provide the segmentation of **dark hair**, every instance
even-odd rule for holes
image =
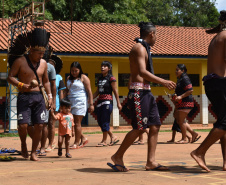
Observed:
[[[151,22],[143,22],[143,21],[139,23],[138,27],[140,27],[140,38],[145,38],[150,32],[155,31],[156,31],[155,25]]]
[[[183,64],[178,64],[177,66],[182,72],[183,70],[185,74],[187,71],[187,69],[185,65]]]
[[[63,66],[63,61],[60,59],[62,58],[60,58],[56,55],[53,54],[53,56],[52,54],[49,60],[51,60],[55,65],[56,74],[59,74]]]
[[[71,80],[75,79],[71,73],[72,66],[73,67],[78,68],[80,70],[79,74],[79,78],[81,78],[81,76],[83,73],[81,66],[79,62],[73,62],[70,67],[70,73],[69,80]]]
[[[226,23],[222,24],[223,23],[220,24],[215,27],[211,29],[207,30],[206,31],[207,34],[213,34],[221,32],[223,28],[226,28]],[[223,11],[220,11],[220,18],[219,16],[218,20],[223,22],[226,21],[226,11],[225,10],[221,10]]]
[[[70,107],[71,105],[70,101],[67,97],[63,99],[60,101],[60,106],[63,106]]]
[[[109,69],[108,74],[112,74],[112,64],[108,61],[103,61],[101,64],[101,66],[105,65],[108,66],[108,67],[110,70]]]
[[[222,10],[221,12],[220,10],[220,18],[219,16],[218,20],[223,21],[225,21],[226,19],[226,10]]]

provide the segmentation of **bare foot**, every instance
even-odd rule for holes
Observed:
[[[79,146],[75,144],[72,145],[68,147],[71,149],[79,149],[83,146]]]
[[[157,163],[155,165],[151,165],[151,167],[146,165],[145,167],[146,171],[151,171],[149,170],[158,171],[169,171],[169,168],[165,166],[161,165]]]
[[[130,170],[129,169],[125,167],[126,168],[120,167],[125,165],[124,164],[124,163],[122,159],[120,158],[115,157],[115,156],[114,154],[111,158],[115,165],[116,165],[116,164],[121,166],[116,166],[117,169],[122,172],[126,172]]]
[[[199,140],[201,136],[200,136],[196,133],[195,132],[192,136],[191,144],[192,143],[193,143]]]
[[[45,152],[52,152],[55,148],[56,147],[55,144],[56,143],[53,144],[48,146],[45,150]]]
[[[28,150],[27,152],[27,147],[28,146],[24,145],[25,146],[21,145],[21,154],[23,158],[28,159],[29,157]]]
[[[82,147],[83,147],[89,142],[87,138],[84,138],[83,140]]]
[[[78,145],[81,149],[83,147],[89,142],[87,138],[83,137],[82,136],[80,144]]]
[[[111,138],[111,142],[110,142],[109,146],[112,146],[119,142],[118,138],[116,137],[118,136],[115,136]]]
[[[131,145],[144,145],[144,142],[142,141],[136,140],[138,141],[136,141]]]
[[[224,164],[223,167],[223,171],[226,171],[226,164]]]
[[[40,148],[40,153],[45,153],[45,148]]]
[[[177,144],[188,144],[188,141],[186,140],[180,140],[175,143]]]
[[[30,160],[35,161],[40,161],[39,157],[38,159],[35,153],[32,153],[30,159]]]
[[[191,140],[192,138],[188,136],[186,136],[188,139],[188,143],[191,143]]]
[[[112,137],[110,143],[111,143],[117,140],[117,136],[113,136],[115,137]]]
[[[51,147],[47,147],[45,150],[45,152],[52,152],[52,148]]]
[[[175,140],[172,140],[172,139],[166,142],[170,143],[173,142],[174,144]]]
[[[197,162],[200,167],[208,172],[210,172],[210,169],[208,169],[205,163],[205,161],[204,156],[199,156],[197,155],[195,150],[190,153],[190,154],[193,159]]]

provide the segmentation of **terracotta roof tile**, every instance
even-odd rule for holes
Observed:
[[[51,32],[51,37],[50,42],[55,52],[79,53],[96,54],[94,53],[105,54],[128,54],[134,43],[133,39],[139,36],[139,29],[137,25],[125,24],[100,23],[78,22],[73,22],[73,33],[71,36],[71,26],[70,22],[62,21],[47,21],[45,27],[47,29]],[[189,27],[157,26],[157,40],[155,45],[152,49],[152,53],[155,55],[177,55],[200,56],[206,56],[208,47],[209,44],[214,35],[205,34],[205,28]],[[7,50],[8,42],[7,43],[8,35],[8,30],[3,30],[0,33],[0,50]],[[9,20],[0,21],[0,30],[2,27],[2,23],[6,29]]]

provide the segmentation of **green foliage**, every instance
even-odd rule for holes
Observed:
[[[25,5],[30,4],[27,1],[23,0],[4,0],[4,18],[8,18],[14,13],[25,6]],[[1,0],[0,16],[1,17],[3,17],[3,0]]]
[[[218,24],[218,18],[219,14],[215,6],[216,0],[51,0],[46,3],[46,10],[45,15],[47,20],[57,20],[68,21],[72,19],[74,21],[102,22],[109,23],[136,24],[142,21],[152,21],[155,25],[178,26],[205,27],[212,27]],[[32,0],[4,0],[5,4],[4,8],[5,10],[5,17],[7,17],[14,12],[18,10]],[[0,9],[0,14],[2,17],[2,9]]]

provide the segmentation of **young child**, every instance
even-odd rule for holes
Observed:
[[[69,152],[69,145],[71,136],[74,137],[74,122],[73,115],[70,113],[71,109],[71,104],[69,100],[70,99],[65,98],[60,101],[60,108],[61,112],[56,114],[55,116],[54,111],[55,110],[51,110],[51,113],[52,115],[55,120],[59,120],[58,140],[58,156],[62,156],[62,146],[64,138],[65,138],[66,157],[69,158],[71,158],[72,157],[70,153]]]

